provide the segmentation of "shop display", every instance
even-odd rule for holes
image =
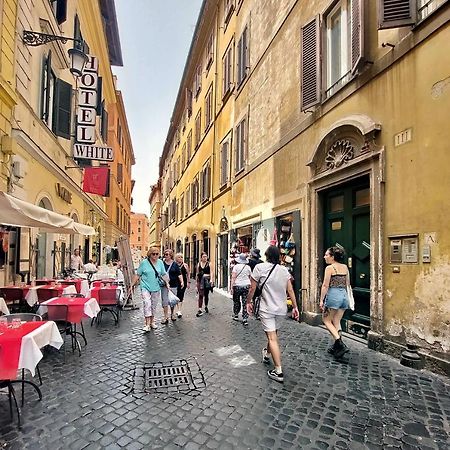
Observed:
[[[281,256],[281,264],[285,266],[294,278],[294,257],[296,250],[296,245],[294,237],[292,230],[292,221],[288,218],[281,218],[279,221],[279,230],[278,239]]]

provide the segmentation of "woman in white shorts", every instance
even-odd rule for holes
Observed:
[[[143,331],[147,332],[157,327],[154,320],[158,303],[161,302],[161,284],[165,283],[169,288],[169,278],[164,267],[163,263],[159,258],[159,249],[156,247],[151,247],[147,254],[147,258],[142,261],[132,282],[131,290],[140,280],[143,303],[145,322]],[[163,308],[168,309],[168,304],[162,303]]]
[[[284,266],[279,265],[280,257],[280,252],[277,246],[269,246],[265,253],[266,258],[266,262],[256,265],[251,276],[251,287],[247,297],[247,309],[249,314],[253,314],[253,307],[252,300],[254,292],[257,286],[262,287],[261,299],[259,313],[262,325],[267,337],[267,347],[263,348],[262,353],[264,363],[270,363],[269,354],[273,357],[274,369],[268,371],[268,376],[275,381],[282,382],[284,381],[281,362],[281,352],[279,346],[277,333],[287,313],[286,292],[287,292],[294,306],[292,313],[293,320],[298,320],[299,316],[295,295],[291,281],[291,276],[288,271]]]

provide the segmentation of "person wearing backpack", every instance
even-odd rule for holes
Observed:
[[[246,301],[249,289],[251,284],[250,280],[251,272],[252,272],[245,254],[241,253],[236,259],[236,263],[233,267],[231,281],[231,289],[233,297],[233,320],[238,321],[238,315],[241,309],[241,302],[242,304],[242,322],[244,326],[248,326],[248,315],[246,307]]]
[[[162,262],[159,258],[159,249],[156,247],[151,247],[147,254],[147,258],[143,259],[138,268],[130,287],[130,292],[137,283],[140,282],[143,302],[144,318],[144,324],[143,331],[147,332],[158,327],[154,322],[157,306],[161,299],[161,286],[169,287],[169,278]]]
[[[267,375],[273,380],[280,382],[284,382],[284,377],[282,369],[281,353],[278,340],[278,331],[285,319],[287,313],[286,292],[293,302],[292,318],[297,321],[299,317],[295,294],[291,282],[291,276],[286,267],[279,264],[280,260],[280,251],[278,247],[272,245],[267,248],[265,254],[267,262],[256,265],[253,270],[251,277],[251,286],[247,298],[247,309],[249,314],[254,314],[254,309],[252,301],[255,290],[259,287],[261,294],[261,298],[259,310],[260,318],[262,326],[267,338],[267,346],[262,349],[262,358],[264,363],[269,364],[270,362],[269,356],[273,356],[274,369],[268,370]]]

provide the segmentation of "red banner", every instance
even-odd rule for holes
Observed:
[[[110,171],[109,167],[87,167],[84,169],[83,190],[84,192],[89,193],[100,195],[105,197],[109,196],[110,175]]]

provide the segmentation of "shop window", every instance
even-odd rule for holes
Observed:
[[[293,217],[290,213],[277,219],[278,237],[278,244],[280,249],[281,257],[281,264],[285,266],[293,277],[294,275],[294,257],[297,251],[294,237],[293,232]]]

